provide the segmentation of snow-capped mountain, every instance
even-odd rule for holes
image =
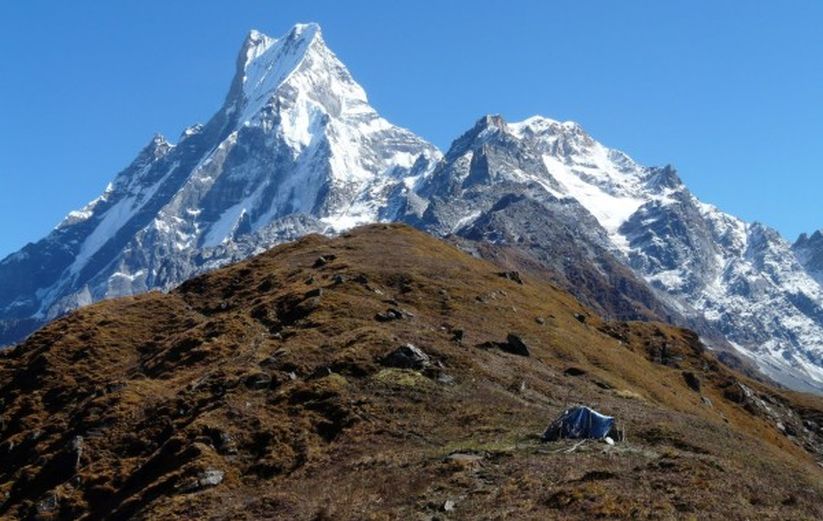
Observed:
[[[705,335],[725,338],[771,377],[794,388],[823,390],[823,290],[795,257],[791,247],[777,232],[757,223],[749,224],[703,203],[690,193],[671,167],[655,168],[640,166],[625,154],[597,143],[576,124],[537,117],[509,125],[497,116],[488,116],[455,142],[433,174],[425,179],[417,193],[426,201],[409,220],[437,233],[450,233],[508,243],[532,251],[550,250],[548,257],[557,257],[558,235],[539,237],[547,229],[561,224],[575,233],[576,251],[595,248],[600,271],[611,279],[614,275],[601,264],[609,256],[619,260],[647,282],[671,319],[695,328]],[[500,218],[500,209],[508,206],[507,193],[531,200],[535,209],[530,213]],[[611,286],[625,293],[625,281]],[[494,227],[488,227],[492,214],[497,219]],[[552,214],[552,224],[539,220]]]
[[[485,116],[474,127],[458,138],[432,173],[422,180],[416,191],[409,196],[409,204],[399,219],[437,235],[453,234],[465,239],[516,248],[519,254],[527,254],[530,264],[536,264],[551,274],[556,282],[603,315],[624,319],[664,318],[676,315],[680,323],[686,322],[673,307],[665,305],[653,289],[627,266],[597,218],[576,199],[565,195],[559,181],[549,173],[534,140],[522,139],[498,116]]]
[[[458,138],[444,155],[421,138],[382,119],[369,104],[365,92],[325,44],[318,26],[306,23],[277,40],[252,30],[243,45],[229,93],[221,109],[206,124],[189,127],[175,145],[157,135],[95,200],[66,217],[49,236],[0,261],[0,344],[20,339],[38,325],[72,309],[100,299],[171,287],[192,276],[310,232],[334,233],[368,221],[403,221],[478,250],[490,242],[542,269],[600,313],[621,318],[659,318],[694,328],[712,345],[738,349],[771,377],[795,388],[823,391],[823,290],[821,284],[823,238],[819,232],[792,245],[764,225],[747,223],[699,201],[683,184],[672,167],[646,167],[592,139],[578,124],[535,117],[513,124],[488,115]]]
[[[99,197],[80,210],[70,213],[49,236],[0,262],[0,314],[8,324],[16,320],[48,320],[68,310],[104,298],[169,287],[202,270],[254,252],[278,242],[313,231],[331,232],[363,223],[391,217],[390,200],[401,194],[436,163],[440,152],[419,137],[386,121],[369,105],[365,92],[335,55],[328,49],[316,24],[298,25],[278,40],[253,31],[248,36],[238,58],[236,74],[224,104],[208,123],[187,128],[176,145],[157,135]]]

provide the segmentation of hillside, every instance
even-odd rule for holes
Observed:
[[[155,292],[92,304],[50,324],[0,358],[0,519],[593,519],[820,519],[823,515],[823,411],[822,399],[767,387],[721,365],[690,331],[655,323],[604,321],[560,289],[529,277],[519,277],[403,225],[369,225],[333,239],[312,235],[189,281],[168,294]],[[568,404],[585,403],[619,419],[628,439],[612,447],[599,442],[542,444],[537,436]],[[429,357],[414,360],[391,354],[410,343]]]

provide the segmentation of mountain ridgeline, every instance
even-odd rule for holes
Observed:
[[[823,241],[819,232],[792,245],[767,226],[743,221],[695,198],[671,167],[646,167],[592,139],[578,124],[536,117],[512,124],[497,116],[484,116],[443,154],[423,139],[386,121],[369,105],[365,92],[325,43],[318,25],[302,23],[278,40],[252,30],[243,44],[225,103],[207,123],[186,129],[175,144],[157,135],[93,202],[69,215],[48,236],[0,261],[0,341],[12,344],[46,322],[91,302],[158,289],[167,290],[198,274],[255,255],[275,245],[311,233],[335,234],[367,222],[403,222],[458,244],[461,248],[554,282],[603,315],[617,319],[661,320],[695,329],[709,346],[749,360],[770,378],[795,389],[823,392]]]

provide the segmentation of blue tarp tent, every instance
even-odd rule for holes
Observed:
[[[601,439],[607,436],[614,426],[615,421],[613,417],[605,416],[585,406],[576,406],[568,409],[546,429],[541,438],[545,441],[553,441],[564,438],[583,439]]]

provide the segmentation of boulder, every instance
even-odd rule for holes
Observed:
[[[383,365],[396,368],[420,370],[430,365],[431,361],[430,357],[419,348],[411,344],[405,344],[385,356],[381,361]]]
[[[400,310],[394,308],[390,308],[385,311],[378,313],[375,317],[376,320],[380,322],[385,322],[402,319],[404,315]]]
[[[519,335],[513,333],[507,334],[507,339],[505,343],[501,343],[500,348],[504,351],[522,356],[530,356],[529,350],[526,344]]]
[[[260,372],[256,373],[250,374],[244,378],[244,383],[247,388],[257,390],[266,389],[270,387],[272,383],[272,377],[268,373]]]
[[[313,265],[313,268],[319,268],[325,266],[336,258],[336,256],[331,254],[326,254],[328,255],[321,256],[317,258]]]
[[[482,349],[491,349],[496,348],[506,352],[522,356],[528,356],[530,355],[528,347],[519,335],[510,332],[505,342],[488,341],[479,344],[475,347]]]
[[[700,392],[701,388],[701,382],[699,378],[692,372],[688,371],[683,371],[682,375],[685,382],[689,388],[696,392]]]
[[[566,376],[571,376],[575,377],[584,375],[588,372],[587,371],[581,368],[573,366],[571,366],[566,369],[565,369],[563,374]]]
[[[206,488],[213,487],[222,483],[224,476],[223,470],[209,469],[199,473],[197,476],[179,485],[179,490],[184,493],[192,492]]]
[[[305,299],[321,297],[323,294],[323,289],[321,288],[315,288],[305,293]]]
[[[462,343],[463,340],[465,335],[464,330],[460,329],[456,329],[452,330],[452,339],[453,341],[458,343]]]
[[[210,469],[201,473],[198,477],[199,483],[201,487],[208,487],[215,486],[219,484],[223,481],[224,477],[224,472],[220,470],[214,469]]]
[[[497,275],[522,285],[524,283],[518,271],[506,271],[504,272],[499,272]]]

